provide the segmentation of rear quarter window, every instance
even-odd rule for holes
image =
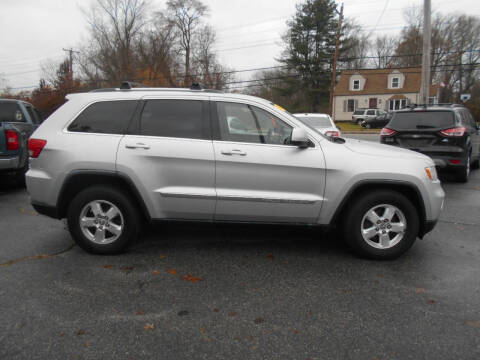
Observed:
[[[453,112],[449,111],[413,111],[409,112],[396,112],[393,116],[388,126],[398,130],[413,130],[435,128],[445,128],[453,126],[455,123],[455,117]]]
[[[134,100],[123,100],[119,101],[103,101],[92,104],[85,109],[68,127],[68,131],[75,132],[94,133],[117,134],[124,134],[128,127],[137,105],[138,101]]]

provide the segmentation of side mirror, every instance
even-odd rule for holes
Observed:
[[[307,134],[307,133],[304,129],[300,128],[294,128],[291,135],[291,144],[294,145],[298,146],[300,148],[308,148],[309,146],[309,140]]]

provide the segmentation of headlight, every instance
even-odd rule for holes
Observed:
[[[435,166],[430,166],[432,167],[427,167],[426,166],[425,171],[429,179],[433,181],[437,181],[438,179],[438,178]]]

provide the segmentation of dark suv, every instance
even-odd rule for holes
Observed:
[[[471,167],[478,168],[480,156],[480,129],[469,110],[461,105],[451,104],[443,105],[414,106],[396,112],[386,128],[382,128],[380,142],[382,143],[401,147],[420,152],[431,157],[438,169],[451,170],[455,172],[458,180],[462,182],[467,182]]]

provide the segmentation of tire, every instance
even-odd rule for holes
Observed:
[[[414,243],[418,235],[420,223],[418,212],[410,200],[403,195],[395,191],[387,190],[381,190],[377,191],[364,193],[354,199],[345,215],[343,225],[344,238],[349,246],[359,255],[371,259],[382,260],[395,259],[407,251]],[[391,210],[394,215],[391,217],[391,221],[384,221],[384,215],[387,208]],[[362,233],[362,229],[372,229],[370,233],[366,233],[365,238]],[[379,224],[371,222],[368,217],[377,219],[374,222],[383,221]],[[371,211],[375,212],[376,216],[371,215]],[[383,242],[379,239],[381,234]],[[403,228],[400,224],[404,224]]]
[[[356,122],[357,125],[361,125],[361,124],[363,120],[364,119],[357,119]]]
[[[26,183],[26,180],[25,175],[28,170],[29,166],[28,165],[28,159],[25,164],[21,169],[17,170],[13,173],[13,176],[15,183],[22,187],[25,187]]]
[[[461,167],[457,170],[456,179],[459,182],[463,183],[467,183],[468,182],[471,166],[471,157],[470,152],[465,160],[465,165]]]
[[[472,169],[479,169],[480,165],[480,152],[476,160],[472,163],[471,168]]]
[[[141,222],[139,216],[139,212],[132,199],[119,189],[102,186],[95,186],[86,189],[77,194],[69,206],[67,216],[68,227],[71,234],[76,243],[83,249],[88,252],[96,254],[114,254],[122,252],[130,242],[137,238],[141,226]],[[82,223],[81,218],[87,219]],[[82,224],[91,226],[82,226]]]
[[[366,129],[371,129],[371,125],[367,123],[365,126]]]

